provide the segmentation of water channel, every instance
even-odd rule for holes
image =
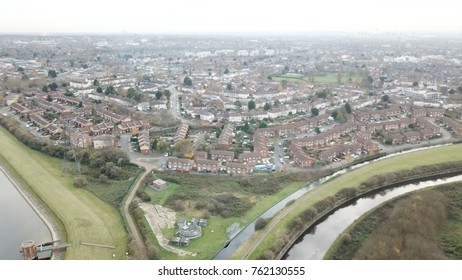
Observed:
[[[15,187],[4,172],[0,167],[0,260],[13,260],[22,259],[19,251],[19,247],[22,242],[28,240],[34,240],[36,244],[52,240],[52,236],[46,225],[20,193]],[[309,184],[276,204],[259,217],[268,218],[272,217],[279,211],[289,202],[297,199],[304,194],[328,180],[339,175],[368,164],[369,162],[365,162],[342,170]],[[217,254],[214,259],[228,259],[242,243],[246,241],[254,232],[255,221],[248,225],[232,239],[230,243]],[[393,156],[397,154],[393,154],[385,157]],[[433,147],[421,148],[426,149]],[[381,159],[371,161],[376,161]]]
[[[268,218],[272,217],[283,208],[287,205],[288,202],[295,200],[299,198],[304,194],[323,183],[337,176],[345,173],[350,170],[358,168],[368,163],[362,163],[336,172],[328,176],[322,178],[309,184],[301,189],[293,193],[276,204],[268,210],[259,217]],[[213,259],[218,260],[229,259],[234,252],[255,232],[255,221],[253,221],[240,232],[232,239],[230,243],[217,254]]]
[[[337,210],[321,221],[320,223],[309,229],[298,239],[283,258],[289,260],[318,260],[322,259],[329,248],[339,235],[351,224],[357,219],[368,211],[381,204],[391,199],[400,195],[424,188],[458,181],[462,181],[462,175],[441,179],[421,182],[416,184],[408,184],[390,189],[358,199],[347,205]]]
[[[271,218],[278,212],[285,207],[288,202],[297,199],[314,188],[331,179],[337,176],[345,173],[351,170],[359,168],[373,162],[408,153],[430,149],[448,145],[447,143],[443,145],[438,145],[410,150],[393,153],[379,158],[354,165],[336,172],[326,177],[320,179],[311,183],[282,200],[265,212],[259,217],[264,218]],[[220,260],[229,259],[232,255],[255,231],[254,227],[256,222],[254,221],[249,224],[243,229],[221,250],[218,253],[214,258],[216,260]]]
[[[50,231],[42,220],[18,191],[4,172],[0,167],[0,260],[18,260],[23,259],[19,251],[21,243],[27,240],[34,240],[35,244],[51,241],[52,237]]]

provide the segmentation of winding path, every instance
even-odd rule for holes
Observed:
[[[130,214],[129,207],[141,183],[148,173],[149,174],[153,169],[152,165],[145,163],[136,161],[135,163],[145,168],[145,172],[140,177],[136,183],[132,190],[128,195],[127,199],[125,200],[124,209],[123,213],[126,219],[128,228],[129,228],[129,232],[135,241],[137,245],[140,259],[148,259],[147,253],[142,238],[134,221]]]

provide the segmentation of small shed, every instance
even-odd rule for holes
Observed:
[[[144,155],[148,155],[150,151],[150,147],[146,145],[144,145],[140,147],[140,153]]]
[[[167,188],[167,182],[163,180],[159,179],[157,179],[153,181],[151,185],[153,189],[158,190],[163,190]]]

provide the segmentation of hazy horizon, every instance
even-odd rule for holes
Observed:
[[[251,1],[237,0],[230,2],[206,0],[189,1],[185,0],[153,1],[140,0],[122,1],[92,1],[88,0],[72,1],[63,5],[63,1],[49,0],[36,1],[30,0],[10,1],[2,5],[0,12],[0,33],[5,34],[70,34],[212,34],[221,33],[225,34],[256,33],[276,34],[281,33],[297,34],[304,33],[355,33],[359,32],[394,33],[462,33],[462,25],[459,14],[462,9],[462,2],[448,0],[406,1],[393,0],[383,1],[352,0],[348,1],[335,0],[315,1],[305,1],[287,0],[282,2],[273,0],[261,1]]]

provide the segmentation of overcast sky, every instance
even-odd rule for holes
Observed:
[[[268,32],[355,31],[417,31],[462,32],[462,0],[456,0],[304,0],[268,0],[264,1],[248,0],[150,0],[108,1],[94,0],[62,1],[52,0],[2,0],[0,7],[0,33],[32,32],[37,33],[75,33],[174,33],[197,32]]]

